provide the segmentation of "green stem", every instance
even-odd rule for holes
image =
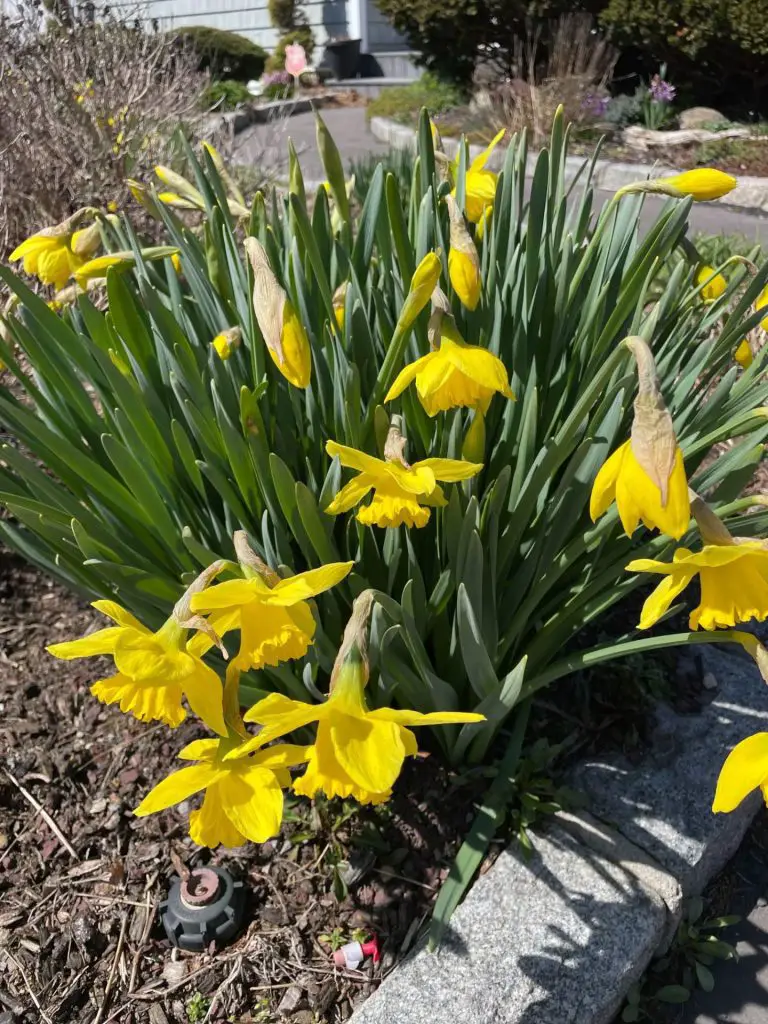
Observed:
[[[524,685],[521,691],[521,700],[526,698],[560,678],[599,663],[647,651],[669,647],[703,643],[741,642],[733,630],[718,630],[709,632],[690,632],[657,636],[616,644],[609,644],[579,652],[558,662]]]

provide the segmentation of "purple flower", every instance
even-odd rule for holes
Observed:
[[[671,103],[676,94],[676,89],[672,84],[664,81],[657,73],[652,79],[650,84],[649,91],[652,100],[663,103]]]
[[[597,95],[588,92],[584,97],[581,104],[583,110],[593,117],[600,117],[604,115],[608,107],[610,101],[609,97]]]
[[[277,85],[282,85],[287,86],[292,84],[293,80],[291,75],[285,71],[275,71],[275,72],[264,74],[261,80],[261,84],[265,87]]]

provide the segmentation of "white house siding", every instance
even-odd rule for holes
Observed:
[[[205,25],[243,34],[269,51],[275,47],[279,33],[271,24],[266,0],[250,3],[245,0],[145,0],[137,6],[135,2],[110,3],[111,9],[147,22],[157,22],[161,29],[194,25]],[[356,19],[349,17],[348,4],[356,4],[358,0],[304,0],[302,8],[306,14],[318,45],[322,45],[328,37],[349,35]],[[368,4],[369,50],[399,50],[405,48],[404,43],[371,0],[362,0]]]

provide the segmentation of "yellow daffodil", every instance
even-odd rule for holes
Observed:
[[[506,368],[500,359],[482,347],[466,344],[457,330],[453,318],[442,306],[442,292],[430,320],[430,338],[440,342],[438,348],[408,365],[400,372],[385,397],[385,401],[393,401],[415,380],[418,397],[427,414],[433,417],[442,411],[459,407],[469,407],[487,411],[494,393],[498,392],[506,398],[513,399]]]
[[[388,798],[406,757],[418,753],[417,741],[409,726],[437,725],[483,721],[483,715],[448,712],[425,713],[387,708],[369,711],[364,694],[369,672],[366,645],[367,620],[372,603],[372,591],[365,591],[356,600],[332,674],[329,697],[324,704],[312,705],[274,693],[252,707],[244,716],[246,721],[259,723],[263,728],[259,735],[228,755],[239,758],[268,741],[314,722],[318,722],[315,746],[311,748],[306,773],[294,782],[294,792],[310,797],[321,791],[329,797],[353,797],[363,804],[381,803]]]
[[[181,261],[178,251],[171,256],[171,261],[174,271],[177,275],[181,275],[182,269]]]
[[[701,551],[695,552],[680,547],[675,551],[672,564],[650,559],[638,559],[629,563],[627,570],[631,572],[649,572],[661,574],[666,577],[646,601],[641,612],[640,629],[647,629],[656,623],[695,576],[699,576],[702,601],[689,617],[690,628],[709,630],[726,627],[756,619],[761,621],[768,617],[768,550],[759,541],[739,541],[727,545],[705,544]]]
[[[239,532],[235,537],[236,550],[246,578],[229,580],[194,595],[191,601],[192,612],[210,614],[209,621],[213,631],[219,636],[234,629],[240,630],[240,649],[232,664],[242,671],[276,665],[284,661],[303,657],[311,644],[317,627],[308,600],[335,586],[347,576],[354,562],[333,563],[282,579],[259,560],[251,550],[243,533]],[[204,645],[207,638],[201,637],[196,643]]]
[[[627,194],[640,192],[662,194],[677,198],[692,197],[695,202],[711,201],[723,197],[736,187],[738,181],[732,176],[719,170],[710,168],[697,168],[669,177],[635,182],[622,187],[616,192],[617,197]]]
[[[211,345],[220,359],[224,361],[230,358],[234,351],[240,346],[242,338],[242,333],[240,327],[232,327],[218,334],[211,343]]]
[[[432,458],[408,465],[402,457],[404,441],[397,431],[391,429],[384,461],[333,441],[327,442],[326,449],[329,455],[340,458],[341,465],[356,470],[359,474],[339,491],[325,510],[329,515],[337,515],[353,508],[373,489],[373,501],[357,510],[357,519],[365,525],[423,527],[428,523],[431,514],[429,506],[444,506],[447,502],[438,481],[451,482],[469,479],[481,471],[483,465],[450,459]]]
[[[700,286],[700,294],[703,300],[708,303],[714,302],[726,291],[727,285],[726,280],[722,274],[715,274],[714,268],[704,264],[698,271],[696,275],[696,284]]]
[[[620,446],[601,467],[594,482],[590,500],[590,514],[593,521],[603,515],[615,500],[624,531],[631,536],[641,521],[649,529],[655,528],[678,540],[688,529],[690,518],[690,503],[682,453],[676,441],[671,418],[665,406],[659,389],[653,358],[646,341],[633,336],[624,342],[637,360],[639,383],[631,439]]]
[[[737,347],[734,354],[734,360],[744,369],[748,369],[754,359],[750,344],[747,338],[743,338]]]
[[[764,800],[768,805],[768,732],[759,732],[739,742],[728,755],[721,769],[717,784],[712,810],[716,813],[727,813],[736,809],[751,792],[759,788],[762,792]]]
[[[308,337],[285,291],[279,284],[271,268],[266,252],[257,239],[250,237],[245,239],[245,249],[251,265],[254,277],[253,306],[259,327],[273,362],[283,376],[293,385],[303,389],[308,387],[311,375],[311,351]]]
[[[446,200],[449,213],[450,235],[450,245],[448,258],[449,278],[456,293],[463,305],[470,310],[476,309],[481,297],[480,263],[476,247],[466,227],[463,217],[452,196],[448,195]]]
[[[72,274],[80,268],[91,253],[94,237],[97,245],[100,240],[97,225],[82,231],[75,230],[84,217],[95,214],[95,210],[85,207],[60,224],[46,228],[32,235],[15,248],[8,258],[12,261],[22,260],[25,273],[37,276],[43,284],[49,284],[58,290],[63,288]]]
[[[243,757],[224,760],[225,754],[242,741],[239,737],[234,740],[200,739],[189,743],[178,755],[179,759],[199,762],[172,773],[153,788],[133,812],[138,818],[166,809],[204,790],[203,806],[189,814],[189,832],[193,842],[206,847],[239,847],[249,840],[255,843],[264,843],[278,833],[283,815],[283,788],[290,785],[289,768],[307,761],[313,748],[284,744],[262,749],[257,741]]]
[[[103,600],[94,602],[93,606],[117,624],[75,640],[51,645],[47,649],[53,656],[66,660],[92,656],[111,655],[118,673],[93,684],[90,692],[105,704],[119,703],[121,711],[132,714],[142,721],[160,720],[174,729],[187,717],[181,701],[185,695],[191,708],[215,733],[226,734],[222,711],[222,686],[218,675],[188,650],[187,635],[189,631],[174,613],[155,634],[143,625],[130,613],[114,602]]]
[[[498,175],[486,169],[486,165],[494,149],[504,137],[506,131],[502,129],[494,138],[488,147],[472,161],[466,175],[465,190],[465,210],[467,218],[476,225],[483,218],[485,209],[494,203],[496,194]],[[458,173],[459,161],[458,156],[453,164],[454,181]],[[456,194],[455,187],[451,194],[455,200]]]

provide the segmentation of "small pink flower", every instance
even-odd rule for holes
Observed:
[[[300,44],[291,44],[285,47],[285,68],[288,73],[294,76],[300,75],[307,68],[307,62],[305,50]]]

